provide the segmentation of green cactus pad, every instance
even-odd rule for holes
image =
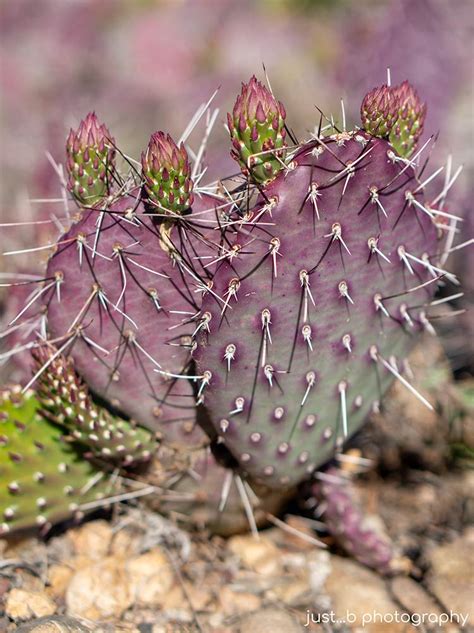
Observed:
[[[119,466],[129,467],[149,460],[158,447],[154,434],[130,421],[115,417],[106,410],[98,407],[91,400],[87,386],[75,372],[72,361],[61,356],[53,357],[53,352],[48,348],[41,348],[35,351],[35,358],[39,367],[46,367],[39,378],[38,395],[42,415],[51,421],[65,428],[70,434],[72,439],[82,445],[90,451],[92,456]]]
[[[46,530],[52,523],[76,516],[81,510],[81,505],[106,497],[112,490],[107,476],[82,457],[71,444],[64,441],[60,429],[38,415],[39,402],[32,392],[22,395],[19,387],[11,390],[4,390],[0,394],[0,535],[36,526]]]

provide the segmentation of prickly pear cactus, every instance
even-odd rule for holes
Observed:
[[[162,132],[154,132],[137,168],[131,161],[126,174],[117,167],[115,140],[92,113],[69,136],[67,147],[68,190],[78,207],[74,222],[56,243],[40,285],[20,312],[39,339],[26,345],[35,348],[36,366],[28,387],[36,383],[42,414],[50,420],[41,427],[65,433],[82,452],[74,463],[90,473],[89,456],[161,492],[158,507],[228,533],[245,519],[254,531],[270,512],[277,512],[296,486],[328,462],[380,404],[387,387],[396,378],[428,407],[432,406],[410,384],[405,359],[420,330],[433,332],[429,311],[438,280],[457,281],[443,267],[451,248],[455,217],[444,210],[445,196],[457,176],[448,176],[442,191],[432,200],[426,189],[436,176],[417,171],[426,108],[408,82],[371,90],[361,106],[362,127],[318,129],[304,144],[296,141],[287,129],[285,107],[254,76],[242,89],[228,122],[233,155],[243,174],[203,186],[205,139],[191,164],[185,145]],[[44,517],[47,522],[67,512],[62,510]],[[221,520],[224,509],[231,509],[230,520]],[[216,116],[209,116],[206,140]]]
[[[0,535],[16,530],[37,526],[45,529],[52,524],[80,513],[82,505],[106,498],[113,490],[113,486],[105,473],[85,459],[73,446],[63,439],[60,428],[46,421],[38,414],[39,402],[31,391],[23,395],[19,389],[5,390],[0,393]]]
[[[440,232],[435,211],[431,209],[413,165],[385,139],[393,119],[385,119],[382,138],[363,130],[339,131],[324,137],[319,133],[287,155],[276,176],[262,188],[256,205],[249,211],[232,241],[234,256],[221,262],[214,276],[213,292],[226,299],[223,306],[210,293],[204,297],[195,357],[204,387],[204,403],[211,414],[216,432],[247,474],[275,488],[296,484],[324,464],[363,423],[371,410],[377,407],[394,377],[411,387],[403,375],[404,361],[420,330],[431,327],[426,314],[439,274]],[[254,93],[254,111],[261,110],[271,97],[261,85]],[[247,141],[237,160],[249,163],[256,140]],[[410,112],[418,113],[417,130],[421,130],[425,107],[409,105]],[[258,131],[256,114],[249,125]],[[405,105],[397,113],[405,116]],[[383,108],[376,116],[386,116]]]

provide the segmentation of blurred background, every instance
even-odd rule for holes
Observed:
[[[344,98],[348,127],[358,123],[360,101],[367,90],[385,81],[390,66],[393,84],[409,78],[429,106],[424,139],[439,132],[439,139],[431,153],[432,172],[452,153],[454,170],[462,163],[465,167],[451,193],[450,208],[465,219],[457,242],[465,241],[473,235],[474,218],[471,209],[474,164],[473,143],[474,82],[473,78],[474,4],[469,0],[270,0],[1,0],[0,120],[1,222],[49,219],[62,202],[31,202],[61,196],[58,178],[46,156],[47,150],[56,162],[63,162],[65,134],[90,110],[95,109],[126,153],[137,158],[154,130],[162,128],[178,138],[198,106],[220,87],[215,103],[220,112],[207,155],[209,180],[236,170],[229,156],[227,136],[223,123],[242,82],[254,73],[263,80],[265,64],[274,92],[287,108],[289,126],[303,139],[318,122],[316,105],[340,120],[340,99]],[[472,313],[466,312],[457,318],[439,322],[454,369],[461,374],[472,371],[472,343],[474,336]],[[9,249],[45,242],[51,224],[1,228],[1,241]],[[458,251],[450,265],[462,280],[466,294],[452,308],[469,308],[474,296],[474,257],[472,248]],[[29,257],[0,257],[1,271],[38,271],[43,256],[41,251]]]

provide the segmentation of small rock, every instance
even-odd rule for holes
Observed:
[[[261,601],[259,597],[251,593],[234,591],[228,586],[224,586],[219,594],[219,598],[222,609],[226,615],[236,615],[238,614],[257,610],[261,605]]]
[[[409,615],[402,612],[400,608],[389,595],[382,578],[377,574],[349,559],[345,559],[338,556],[331,556],[331,572],[325,581],[325,588],[331,600],[331,605],[337,619],[344,622],[349,615],[348,625],[362,627],[365,633],[414,633],[418,630],[409,623]],[[405,621],[400,620],[402,613]]]
[[[164,599],[174,583],[174,575],[172,567],[167,557],[160,549],[156,549],[134,558],[127,562],[126,569],[131,594],[134,603],[149,606],[159,606],[163,604]]]
[[[245,567],[265,576],[273,576],[279,572],[279,551],[275,544],[266,537],[261,535],[258,540],[251,535],[245,536],[235,536],[230,539],[228,545],[230,550],[239,557]]]
[[[135,531],[124,529],[120,529],[113,537],[110,548],[110,554],[127,557],[140,554],[141,537],[133,532]]]
[[[164,606],[164,611],[167,616],[175,614],[179,612],[181,619],[188,618],[190,622],[193,616],[191,607],[185,596],[181,587],[177,585],[175,585],[166,596],[166,602]]]
[[[6,600],[5,611],[8,616],[15,621],[19,621],[32,619],[33,617],[38,618],[54,614],[56,610],[56,605],[48,596],[42,593],[28,591],[21,589],[14,588],[9,593]]]
[[[300,607],[306,605],[311,596],[311,589],[308,579],[304,580],[293,577],[285,577],[280,579],[271,590],[267,592],[266,597],[272,601],[290,607]]]
[[[85,557],[91,560],[99,560],[107,556],[112,538],[113,534],[110,525],[105,521],[99,520],[84,524],[84,525],[70,532],[69,537],[73,544],[76,555]]]
[[[48,583],[49,585],[46,589],[47,593],[52,597],[57,598],[63,598],[70,581],[74,573],[73,569],[69,566],[65,565],[52,565],[48,571]]]
[[[17,628],[17,633],[92,633],[93,629],[83,624],[78,620],[62,616],[53,616],[49,617],[39,618],[33,622],[25,624]]]
[[[437,547],[431,552],[429,557],[431,568],[428,577],[428,586],[447,611],[451,611],[468,617],[470,623],[474,624],[474,603],[472,599],[474,582],[474,530],[472,529],[451,543]]]
[[[288,612],[275,608],[265,608],[244,617],[241,621],[238,630],[239,633],[301,633],[305,630]],[[310,630],[315,631],[315,629]]]
[[[114,618],[118,619],[133,602],[133,598],[126,572],[123,559],[116,557],[109,557],[94,563],[77,571],[72,578],[66,592],[65,598],[68,615],[88,618],[93,620]]]
[[[183,586],[179,585],[175,585],[171,591],[167,594],[165,606],[167,610],[172,610],[181,608],[185,605],[190,606],[188,607],[196,612],[205,611],[211,601],[213,596],[209,590],[206,590],[186,582],[183,590]]]
[[[439,615],[441,611],[435,601],[425,590],[421,585],[409,577],[399,576],[392,579],[390,585],[391,591],[395,598],[408,612],[415,613],[425,612]]]

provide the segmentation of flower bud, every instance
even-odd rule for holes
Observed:
[[[370,91],[364,98],[361,107],[361,118],[364,129],[374,136],[381,138],[387,138],[398,115],[398,101],[393,89],[385,84]]]
[[[407,80],[398,86],[392,87],[385,85],[375,88],[364,97],[361,107],[361,117],[363,126],[366,131],[376,137],[388,139],[399,155],[405,157],[410,156],[414,150],[423,130],[424,121],[426,116],[426,104],[422,103],[417,93]]]
[[[66,143],[67,160],[68,188],[77,201],[86,206],[92,206],[101,199],[109,194],[115,163],[115,151],[114,147],[115,142],[105,124],[100,124],[95,112],[91,112],[81,122],[76,132],[71,129]]]
[[[147,150],[143,152],[141,158],[144,182],[144,189],[149,202],[154,207],[156,213],[168,211],[177,214],[181,214],[193,204],[193,182],[190,175],[190,165],[187,152],[182,143],[179,148],[169,134],[159,131],[151,136]]]
[[[390,132],[389,139],[395,150],[402,156],[407,157],[412,154],[423,131],[424,122],[426,117],[426,104],[421,101],[416,91],[408,81],[404,81],[400,86],[393,88],[396,94],[398,109],[398,114],[397,119]]]
[[[251,176],[257,183],[264,183],[273,179],[282,168],[286,152],[286,138],[285,121],[286,113],[283,105],[275,99],[271,92],[265,87],[253,76],[247,84],[243,83],[241,93],[237,98],[232,115],[228,114],[228,125],[232,143],[231,155],[240,163],[243,173]]]

